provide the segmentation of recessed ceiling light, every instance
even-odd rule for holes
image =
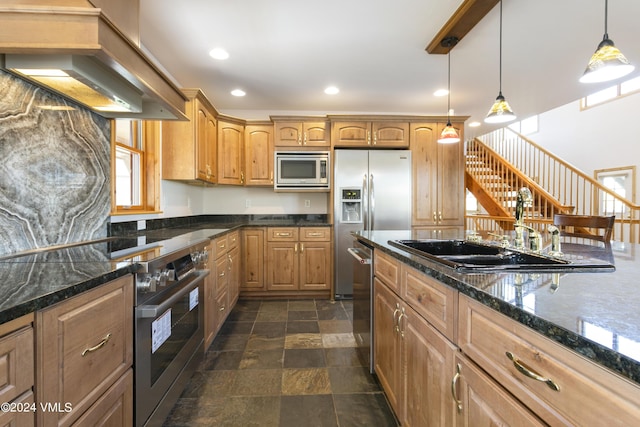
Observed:
[[[334,86],[328,86],[324,91],[324,93],[330,95],[334,95],[339,93],[339,88],[338,88]]]
[[[440,97],[448,95],[448,93],[449,93],[447,89],[439,89],[435,91],[433,95],[437,97]]]
[[[232,96],[241,97],[246,95],[246,92],[241,89],[235,89],[231,91]]]
[[[467,125],[470,127],[477,127],[481,125],[481,123],[477,121],[473,121],[475,122],[471,122]]]
[[[229,58],[229,54],[225,49],[221,48],[213,48],[209,53],[210,56],[215,59],[221,60],[225,60]]]

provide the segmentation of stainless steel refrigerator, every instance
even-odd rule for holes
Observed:
[[[346,250],[353,245],[353,238],[349,232],[359,230],[406,230],[411,228],[411,152],[407,150],[371,150],[343,149],[334,151],[334,215],[335,297],[339,299],[351,298],[353,294],[353,265],[352,258]]]

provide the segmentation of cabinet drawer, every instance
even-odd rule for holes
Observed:
[[[453,342],[455,342],[456,327],[457,321],[457,291],[445,285],[417,270],[403,264],[401,271],[402,276],[401,283],[401,297],[440,332]]]
[[[301,237],[300,238],[301,241],[330,241],[330,227],[301,227],[300,230]]]
[[[299,231],[297,227],[284,227],[286,228],[269,227],[267,233],[268,241],[298,241],[298,235]]]
[[[130,369],[108,390],[99,398],[97,402],[82,415],[73,425],[74,427],[87,426],[111,426],[128,427],[133,425],[133,370]]]
[[[227,234],[227,243],[228,249],[229,251],[239,246],[240,238],[240,232],[238,231],[234,231]]]
[[[374,250],[374,276],[380,279],[395,292],[399,295],[400,293],[400,264],[398,260],[378,250]]]
[[[0,339],[0,402],[9,402],[32,387],[34,383],[34,339],[33,328],[29,326],[8,335]]]
[[[29,391],[20,396],[14,402],[10,402],[16,406],[14,407],[9,406],[10,411],[4,411],[0,412],[0,425],[10,427],[30,427],[35,426],[35,412],[31,408],[38,408],[35,403],[33,391],[29,390]],[[21,410],[10,410],[15,409],[23,409]],[[24,409],[28,407],[28,411]],[[2,401],[3,404],[7,402]]]
[[[517,322],[465,296],[460,295],[459,346],[474,361],[535,413],[550,425],[591,425],[595,422],[603,422],[608,426],[623,426],[636,425],[640,417],[640,388],[631,382],[575,353]],[[528,370],[550,380],[546,382],[533,379],[523,374],[522,370]],[[507,357],[507,351],[516,358],[516,362]],[[558,390],[550,388],[551,381],[557,386]],[[516,369],[515,363],[520,363],[521,369]]]
[[[39,402],[56,402],[69,403],[73,408],[71,412],[37,412],[38,425],[68,425],[84,412],[133,365],[133,276],[128,275],[74,297],[37,313],[36,318],[38,371],[36,377],[36,386]]]
[[[216,295],[227,289],[229,273],[229,261],[226,254],[222,256],[215,261],[215,271]]]
[[[214,244],[214,248],[215,252],[214,257],[217,258],[226,253],[228,249],[228,234],[224,234],[226,235],[219,237],[215,239]]]

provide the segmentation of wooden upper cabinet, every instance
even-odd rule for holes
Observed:
[[[197,181],[216,183],[217,126],[215,110],[200,90],[196,89],[182,89],[189,99],[186,105],[186,111],[189,121],[162,121],[162,178],[170,180]]]
[[[330,140],[329,123],[326,121],[279,121],[275,120],[275,145],[279,147],[330,147]]]
[[[334,122],[332,126],[332,139],[334,147],[358,147],[381,148],[407,148],[409,145],[409,123],[400,121],[354,121],[352,122]]]
[[[219,118],[218,123],[218,156],[217,160],[218,166],[218,184],[225,184],[243,185],[245,178],[242,159],[244,134],[244,125],[236,122],[228,121]]]
[[[438,144],[437,140],[445,124],[441,123],[412,123],[410,127],[413,177],[413,201],[412,226],[460,226],[464,224],[464,166],[463,143],[449,144]],[[463,130],[461,126],[458,130],[462,138]]]
[[[245,185],[250,186],[273,186],[274,147],[273,142],[273,125],[252,125],[245,126],[244,146],[245,172]]]

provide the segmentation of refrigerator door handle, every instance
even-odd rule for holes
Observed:
[[[362,186],[363,190],[362,201],[364,210],[363,217],[363,224],[364,230],[370,230],[369,223],[369,206],[368,202],[369,198],[368,186],[367,185],[368,179],[368,175],[364,173],[363,178],[363,182]]]
[[[375,199],[374,182],[374,178],[373,174],[370,174],[369,183],[370,203],[369,201],[370,207],[370,211],[371,223],[370,230],[374,230],[375,228]]]

